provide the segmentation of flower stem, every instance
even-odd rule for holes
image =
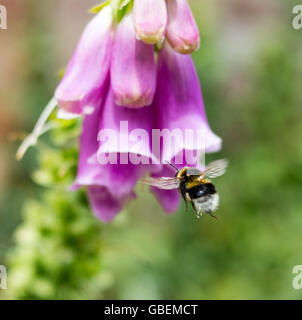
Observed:
[[[30,147],[36,145],[38,139],[41,135],[47,131],[48,130],[44,130],[44,127],[47,120],[52,112],[56,107],[57,106],[57,102],[54,97],[49,101],[49,102],[43,111],[34,128],[31,134],[29,134],[17,150],[16,157],[17,160],[21,160],[26,152],[29,148]]]

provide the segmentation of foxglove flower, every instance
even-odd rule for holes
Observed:
[[[170,44],[173,49],[181,53],[186,54],[191,53],[199,48],[200,42],[200,38],[198,28],[195,21],[187,0],[167,0],[168,18],[168,23],[166,33],[166,37]]]
[[[152,45],[148,45],[137,39],[136,38],[135,32],[131,15],[126,15],[117,28],[113,51],[111,66],[111,83],[116,105],[125,106],[133,108],[138,108],[149,105],[152,103],[155,91],[156,81],[156,69],[154,53],[154,49]]]
[[[170,47],[168,43],[165,43],[159,55],[158,66],[157,89],[156,96],[154,102],[155,108],[155,112],[157,116],[156,127],[162,129],[168,129],[170,133],[175,131],[176,135],[173,145],[173,149],[167,148],[161,145],[162,163],[166,161],[173,163],[179,168],[187,165],[196,167],[198,164],[198,160],[204,152],[214,152],[219,150],[221,146],[221,139],[212,132],[207,122],[202,95],[198,78],[192,59],[189,55],[183,55],[176,52]],[[153,192],[166,211],[171,212],[177,209],[179,202],[179,195],[177,191],[163,190],[152,188]],[[173,168],[164,168],[169,165],[164,165],[163,171],[153,176],[167,176],[170,170],[170,176],[173,175]],[[190,133],[189,139],[184,138]]]
[[[221,146],[221,139],[212,132],[207,121],[202,94],[198,77],[193,61],[190,55],[183,55],[174,51],[166,41],[163,47],[159,54],[158,63],[157,90],[154,102],[156,117],[156,127],[161,129],[165,128],[171,132],[177,128],[184,138],[190,132],[194,139],[181,139],[176,141],[175,148],[172,153],[167,153],[172,150],[162,150],[163,161],[173,161],[176,156],[184,150],[195,150],[199,152],[199,155],[204,152],[214,152],[219,150]],[[198,134],[203,134],[201,143],[196,140]]]
[[[96,106],[93,114],[85,116],[80,142],[80,150],[78,170],[76,181],[71,190],[75,190],[82,186],[86,186],[90,203],[93,211],[98,218],[104,222],[110,222],[127,202],[136,197],[133,189],[139,179],[143,177],[148,173],[158,172],[160,170],[159,161],[152,155],[150,143],[148,137],[141,136],[140,132],[148,132],[151,136],[152,124],[152,117],[153,111],[151,106],[140,110],[133,110],[123,107],[119,107],[115,105],[112,91],[109,87],[106,99],[101,105]],[[137,129],[137,135],[129,139],[129,132],[135,133]],[[123,126],[123,121],[129,124],[129,127]]]
[[[108,3],[87,26],[68,66],[64,77],[56,90],[55,98],[63,111],[64,117],[74,114],[84,114],[83,126],[80,140],[80,150],[77,176],[72,190],[87,186],[87,194],[93,211],[98,218],[105,222],[111,221],[127,202],[135,197],[134,188],[138,180],[150,173],[153,177],[172,176],[176,173],[171,167],[165,164],[166,160],[173,163],[179,168],[187,165],[197,167],[198,163],[197,159],[206,152],[218,151],[222,142],[211,130],[208,124],[197,74],[191,56],[179,53],[190,53],[199,46],[199,34],[187,0],[135,0],[133,14],[128,12],[116,26],[118,9]],[[172,213],[179,207],[180,197],[177,190],[163,190],[151,189],[166,212]],[[163,140],[156,147],[151,138],[154,129],[172,134],[171,147],[166,147]],[[156,61],[153,43],[160,42],[165,34],[166,39]],[[42,117],[43,122],[53,109],[56,101],[51,101],[50,107]],[[127,0],[124,4],[131,8],[131,4]],[[188,130],[191,135],[187,138]]]
[[[113,194],[120,195],[126,194],[133,189],[137,181],[149,172],[157,172],[161,169],[160,162],[152,153],[151,146],[151,142],[149,138],[152,134],[152,128],[154,112],[152,105],[139,110],[135,110],[124,107],[120,107],[115,104],[112,90],[109,89],[101,118],[98,137],[99,146],[95,161],[102,165],[102,182]]]
[[[104,90],[104,86],[109,70],[111,53],[113,41],[113,25],[112,10],[110,6],[106,6],[103,10],[94,17],[88,24],[70,61],[65,74],[55,93],[55,97],[60,107],[70,113],[74,113],[79,114],[92,112],[93,107]]]
[[[102,179],[103,169],[101,165],[91,160],[91,158],[96,154],[99,145],[97,140],[100,117],[101,117],[103,106],[99,104],[95,106],[93,113],[85,116],[80,140],[80,147],[78,171],[75,183],[70,190],[76,190],[82,186],[87,187],[88,198],[92,209],[97,218],[104,222],[110,222],[115,216],[129,200],[135,198],[135,193],[131,190],[126,194],[118,196],[110,192]]]
[[[100,186],[96,186],[88,186],[87,190],[87,194],[92,210],[97,218],[101,220],[102,222],[106,223],[111,222],[114,218],[122,209],[126,203],[136,197],[133,191],[129,194],[118,198],[110,193],[108,191],[105,187]]]
[[[166,0],[134,0],[133,14],[135,29],[137,37],[147,44],[154,44],[161,41],[163,38],[167,23],[167,17]]]

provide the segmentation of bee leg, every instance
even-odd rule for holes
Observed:
[[[185,197],[183,197],[185,202],[186,208],[186,212],[188,212],[188,203]]]
[[[188,204],[186,196],[186,191],[184,187],[180,187],[180,191],[182,198],[183,198],[186,205],[186,213],[188,210]]]
[[[183,191],[181,194],[183,199],[184,199],[184,200],[186,207],[186,213],[188,210],[188,204],[187,199],[185,195],[184,193],[183,195]]]
[[[209,215],[217,220],[219,219],[211,213],[213,212],[210,212],[212,211],[208,212]]]
[[[200,217],[197,211],[193,201],[191,202],[192,206],[192,207],[195,213],[197,221],[198,220],[200,219]]]

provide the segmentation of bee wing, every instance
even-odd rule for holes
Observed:
[[[202,173],[202,176],[205,177],[214,178],[220,176],[224,174],[228,165],[228,161],[225,159],[221,159],[210,163]]]
[[[179,179],[175,177],[166,177],[154,178],[150,177],[148,178],[142,179],[141,182],[148,185],[159,188],[160,189],[169,190],[178,188],[180,183]]]
[[[202,173],[202,171],[196,168],[190,167],[188,168],[187,169],[187,175],[201,175]]]

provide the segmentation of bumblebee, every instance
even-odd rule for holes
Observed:
[[[216,218],[212,213],[218,208],[219,202],[219,196],[214,185],[209,178],[214,178],[222,175],[225,173],[228,163],[225,159],[213,161],[202,171],[196,168],[186,167],[179,169],[172,164],[168,162],[176,171],[175,177],[146,178],[142,180],[143,183],[155,187],[166,190],[178,189],[186,204],[186,211],[188,208],[188,204],[190,202],[198,220],[203,213],[204,213]]]

